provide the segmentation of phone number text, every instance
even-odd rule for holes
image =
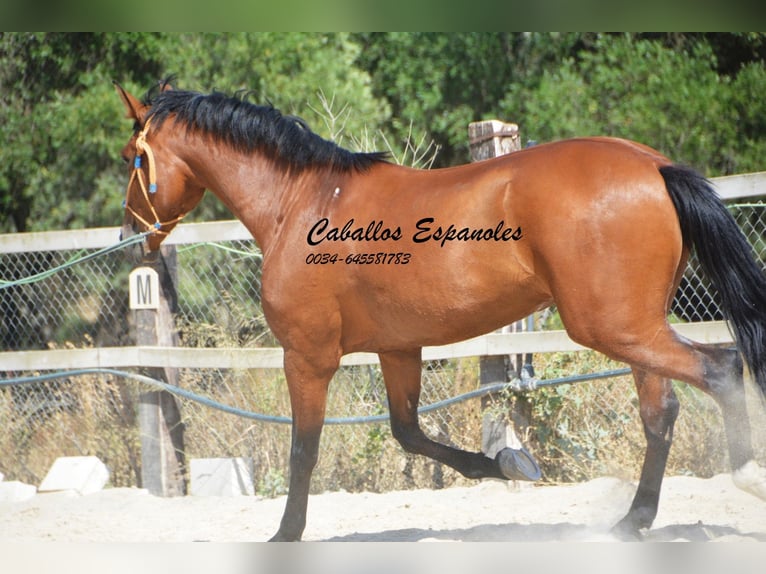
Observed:
[[[344,257],[335,253],[311,253],[306,257],[305,262],[310,265],[338,264],[357,265],[405,265],[409,263],[411,258],[411,253],[401,252],[379,252],[375,253],[360,253],[350,254]]]

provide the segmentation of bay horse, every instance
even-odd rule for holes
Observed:
[[[625,517],[613,529],[618,535],[636,538],[653,523],[679,405],[670,380],[681,380],[710,394],[721,408],[735,483],[766,500],[766,471],[754,459],[745,400],[743,365],[748,367],[760,391],[766,395],[766,280],[736,224],[705,178],[644,145],[620,139],[579,138],[540,145],[494,159],[444,169],[422,170],[391,164],[383,154],[351,152],[313,133],[302,120],[219,92],[207,94],[174,89],[164,82],[140,100],[115,83],[135,131],[121,154],[132,170],[125,201],[124,232],[150,230],[145,247],[154,250],[209,189],[250,231],[263,252],[262,299],[265,318],[284,349],[284,367],[292,409],[289,491],[281,523],[272,541],[300,540],[305,526],[310,480],[317,458],[329,383],[345,353],[364,351],[378,353],[388,398],[392,434],[406,451],[430,457],[472,478],[517,478],[502,452],[495,458],[442,445],[425,436],[418,423],[422,347],[447,344],[487,333],[554,304],[571,339],[632,367],[647,446],[636,494]],[[666,317],[693,247],[718,292],[735,337],[737,349],[696,343],[679,336],[670,326]]]

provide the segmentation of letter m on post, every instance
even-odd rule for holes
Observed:
[[[157,272],[153,269],[149,267],[138,267],[131,272],[129,276],[129,287],[130,309],[159,309],[159,280]]]

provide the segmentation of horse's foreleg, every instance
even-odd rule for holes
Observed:
[[[650,527],[657,513],[661,486],[666,464],[672,441],[674,424],[678,414],[679,404],[669,380],[634,367],[633,372],[639,399],[640,414],[647,443],[644,461],[638,487],[628,514],[615,526],[614,531],[620,536],[633,538],[638,536],[638,530]]]
[[[417,411],[421,385],[421,349],[404,352],[387,352],[379,355],[389,401],[392,434],[407,452],[423,455],[450,466],[468,478],[535,479],[530,476],[525,476],[517,467],[528,468],[530,463],[523,459],[519,465],[514,464],[514,459],[520,456],[519,451],[503,450],[493,459],[487,457],[482,453],[469,452],[443,445],[432,440],[425,435],[419,425]]]
[[[289,488],[286,505],[279,529],[271,541],[293,541],[300,540],[306,523],[306,515],[311,475],[317,461],[320,437],[324,419],[328,385],[336,367],[323,369],[295,352],[285,351],[285,373],[289,387],[293,420],[290,459],[290,471]]]

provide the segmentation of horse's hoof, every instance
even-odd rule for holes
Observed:
[[[631,521],[626,518],[617,523],[611,530],[610,533],[617,539],[624,542],[630,542],[643,541],[643,536],[641,533],[639,528]]]
[[[732,479],[735,485],[739,488],[766,501],[766,469],[759,466],[757,462],[751,460],[740,468],[736,470],[732,473]]]
[[[529,452],[525,448],[517,449],[507,447],[500,450],[496,456],[496,460],[503,476],[510,480],[538,481],[541,477],[541,471],[537,463]]]
[[[301,539],[300,535],[296,536],[292,536],[284,534],[279,530],[273,537],[268,540],[268,542],[299,542]]]

